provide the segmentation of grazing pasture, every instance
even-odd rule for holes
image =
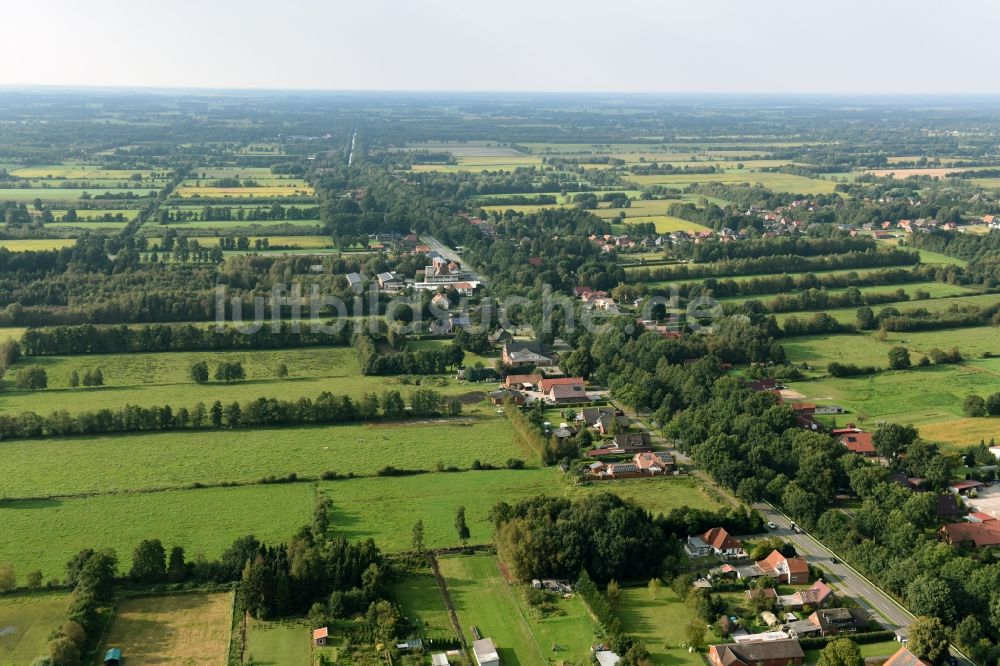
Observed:
[[[962,286],[933,281],[925,282],[908,283],[893,285],[863,286],[857,289],[864,294],[891,294],[901,289],[912,298],[907,302],[915,305],[926,302],[913,299],[917,290],[927,291],[932,299],[952,297],[962,295],[972,295],[978,293],[973,290]],[[743,302],[749,300],[758,300],[767,303],[780,294],[776,293],[717,298],[718,302]],[[839,294],[848,291],[849,287],[843,288],[833,288],[821,290],[829,294]]]
[[[61,179],[90,181],[95,180],[129,180],[132,176],[138,174],[144,181],[154,177],[154,173],[162,174],[166,171],[156,171],[145,169],[106,169],[90,164],[57,164],[17,168],[9,172],[15,177],[29,179]]]
[[[232,621],[233,593],[216,593],[212,594],[187,594],[125,599],[121,601],[100,653],[112,647],[120,647],[125,663],[130,665],[151,666],[166,663],[183,664],[187,666],[223,666],[227,663]]]
[[[255,237],[265,235],[267,230],[292,228],[313,232],[319,232],[322,226],[321,220],[282,220],[226,221],[191,221],[171,222],[167,225],[162,225],[151,222],[145,225],[142,230],[143,234],[158,236],[167,228],[179,231],[211,231],[216,232],[220,235],[228,235],[240,230],[241,234],[250,231]],[[205,240],[199,239],[203,244]]]
[[[477,458],[483,463],[502,467],[509,458],[527,459],[527,450],[505,419],[494,417],[478,421],[469,419],[373,424],[355,424],[231,430],[227,429],[18,440],[0,443],[5,472],[10,476],[0,490],[4,498],[42,497],[187,487],[194,483],[208,485],[229,482],[252,483],[264,477],[289,475],[316,478],[328,470],[345,475],[372,475],[386,466],[414,470],[433,471],[438,463],[468,469]],[[115,474],[105,474],[109,460],[114,460]]]
[[[68,600],[68,595],[61,593],[33,593],[29,595],[0,596],[0,666],[23,666],[30,663],[34,658],[46,653],[50,633],[65,622]],[[30,570],[27,565],[16,572],[20,576]],[[62,572],[50,572],[58,575]]]
[[[945,312],[954,307],[956,308],[974,305],[980,307],[986,307],[1000,302],[1000,294],[976,294],[968,296],[938,297],[926,300],[914,300],[894,302],[871,306],[873,311],[876,315],[885,308],[892,307],[902,312],[911,309],[924,309],[930,313]],[[850,307],[825,310],[826,314],[842,322],[853,324],[856,320],[857,307]],[[776,318],[780,324],[793,315],[800,319],[812,317],[817,311],[796,311],[775,314]]]
[[[415,172],[439,172],[446,173],[496,171],[511,171],[520,167],[541,166],[542,162],[540,157],[518,154],[514,155],[474,156],[460,156],[456,158],[456,164],[431,163],[414,163],[410,169]]]
[[[38,357],[26,357],[10,368],[0,385],[0,411],[49,413],[54,408],[52,400],[58,400],[58,407],[74,413],[102,408],[115,409],[127,404],[148,406],[170,404],[175,410],[181,407],[191,408],[199,401],[209,405],[216,400],[226,402],[251,400],[262,396],[283,398],[314,397],[323,391],[360,398],[364,393],[381,393],[388,389],[398,390],[405,395],[417,386],[429,387],[446,395],[459,395],[482,389],[480,385],[466,384],[444,375],[423,375],[403,381],[398,377],[361,375],[354,349],[349,347],[313,347],[275,350],[172,352]],[[202,361],[208,364],[210,377],[220,362],[241,362],[247,379],[227,384],[213,380],[199,385],[190,377],[191,364]],[[43,366],[48,376],[48,388],[40,391],[19,390],[14,387],[17,371],[32,365]],[[99,368],[104,376],[104,387],[70,387],[71,372],[76,371],[80,377]],[[278,364],[287,365],[288,377],[280,380],[277,375]]]
[[[424,521],[426,546],[433,548],[459,545],[453,524],[456,507],[465,505],[472,543],[492,543],[493,526],[488,519],[489,510],[500,500],[512,502],[542,494],[578,499],[591,494],[608,491],[635,502],[656,515],[684,505],[710,509],[718,508],[719,502],[704,491],[697,480],[688,478],[635,479],[611,483],[576,486],[564,482],[564,477],[554,468],[478,471],[427,474],[406,477],[354,479],[322,483],[321,488],[333,501],[332,529],[350,538],[371,538],[391,552],[409,549],[412,525],[418,518]],[[423,465],[433,464],[433,454],[428,454]]]
[[[210,559],[218,558],[236,537],[252,534],[263,541],[276,542],[288,538],[295,529],[309,522],[313,509],[314,493],[309,483],[199,489],[153,493],[108,495],[71,499],[43,499],[0,503],[0,553],[22,573],[39,568],[47,579],[65,577],[65,563],[83,548],[113,548],[118,553],[120,570],[130,569],[133,550],[142,539],[159,538],[168,550],[175,545],[183,546],[189,558],[201,553]],[[123,473],[105,460],[100,476],[110,478]]]
[[[0,202],[12,201],[17,202],[32,203],[36,198],[45,203],[65,203],[84,200],[83,194],[88,193],[92,197],[105,194],[118,195],[127,195],[132,194],[134,198],[146,198],[156,194],[157,187],[124,189],[111,187],[95,187],[90,189],[70,188],[14,188],[0,189]]]

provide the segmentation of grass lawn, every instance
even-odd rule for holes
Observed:
[[[442,593],[433,574],[428,569],[408,576],[392,586],[392,595],[401,607],[404,615],[420,628],[420,635],[424,638],[440,638],[456,636],[447,611]]]
[[[697,653],[690,653],[680,645],[686,642],[686,628],[693,621],[704,624],[671,589],[664,586],[654,601],[647,587],[623,588],[617,612],[625,631],[637,637],[649,651],[651,663],[660,666],[678,666],[682,664],[693,666],[704,666],[703,658]],[[706,642],[711,643],[720,640],[711,632],[706,632]]]
[[[247,622],[246,632],[245,657],[246,663],[252,658],[254,664],[261,666],[312,666],[312,649],[311,628],[305,620],[289,619],[270,622],[250,618]],[[332,651],[334,647],[327,648]]]
[[[125,599],[120,604],[101,652],[113,647],[119,647],[128,666],[173,663],[189,666],[224,666],[227,662],[231,630],[233,593],[189,594],[131,599]]]
[[[316,478],[329,469],[342,474],[371,474],[388,465],[404,469],[433,470],[438,462],[468,469],[474,459],[500,467],[510,458],[528,459],[520,439],[505,419],[494,416],[485,419],[414,423],[354,424],[253,429],[184,431],[59,438],[0,442],[4,462],[5,480],[0,496],[15,498],[188,487],[191,483],[252,482],[269,475],[284,476],[290,473]],[[108,461],[114,461],[114,474],[108,474]]]
[[[29,595],[0,596],[0,666],[23,666],[30,663],[34,658],[47,653],[48,638],[50,633],[65,622],[68,597],[65,593],[42,593]],[[22,569],[19,574],[25,573],[28,569]]]
[[[18,252],[52,250],[73,246],[75,243],[75,239],[13,239],[9,240],[0,240],[0,248],[4,248],[12,252]]]
[[[893,345],[878,341],[874,336],[865,334],[835,334],[833,335],[819,335],[785,338],[781,340],[789,361],[796,364],[805,362],[825,373],[826,367],[830,362],[853,363],[859,365],[872,365],[884,368],[888,363],[888,351]]]
[[[549,645],[544,650],[539,646],[513,589],[503,578],[495,558],[487,554],[470,555],[451,555],[439,558],[439,564],[467,640],[471,643],[474,638],[471,629],[474,625],[483,637],[492,638],[498,650],[501,663],[510,666],[546,666],[548,662]],[[567,637],[567,641],[583,642],[584,636]]]
[[[859,645],[862,657],[866,658],[889,657],[899,649],[900,645],[897,641],[890,640],[876,643],[872,643]],[[815,650],[805,650],[805,664],[817,664],[822,650],[817,649]]]
[[[183,405],[190,408],[200,401],[210,406],[215,400],[226,402],[251,400],[263,396],[292,400],[301,397],[314,398],[324,391],[359,398],[366,393],[380,394],[387,389],[398,390],[405,396],[416,386],[391,376],[365,376],[360,373],[355,350],[349,347],[314,347],[274,350],[169,352],[39,357],[26,357],[10,368],[0,383],[0,411],[19,413],[25,411],[47,413],[56,407],[74,412],[104,408],[115,409],[127,404],[148,406],[170,404],[175,410]],[[190,366],[197,361],[207,362],[211,377],[220,362],[242,362],[246,375],[245,380],[227,384],[213,380],[205,384],[197,384],[190,377]],[[427,375],[412,379],[445,395],[459,395],[483,389],[483,385],[469,385],[447,376]],[[19,390],[13,387],[18,370],[31,365],[41,365],[48,375],[48,388],[41,391]],[[82,378],[86,370],[102,369],[104,387],[70,387],[70,375],[75,369]],[[283,363],[288,367],[288,379],[276,378],[276,367]]]
[[[168,550],[175,545],[183,546],[189,558],[200,553],[213,560],[238,537],[253,533],[260,540],[274,543],[289,538],[297,528],[309,522],[313,510],[314,492],[310,484],[292,484],[187,490],[157,493],[109,495],[77,499],[0,502],[0,552],[20,573],[39,568],[46,578],[62,579],[65,574],[65,563],[82,548],[114,548],[119,556],[119,571],[128,571],[133,550],[142,539],[159,538]]]

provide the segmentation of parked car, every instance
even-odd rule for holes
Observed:
[[[768,528],[773,530],[777,529],[777,525],[773,522],[769,521],[766,524]]]

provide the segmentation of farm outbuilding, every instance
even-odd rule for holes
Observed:
[[[313,639],[315,645],[326,645],[328,640],[329,634],[328,627],[323,627],[317,629],[313,631]]]

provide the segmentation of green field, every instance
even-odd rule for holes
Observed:
[[[575,486],[564,481],[564,476],[553,467],[539,469],[479,471],[422,475],[389,479],[371,478],[321,483],[321,488],[334,501],[332,528],[350,538],[372,538],[389,551],[408,550],[411,544],[411,527],[417,519],[423,520],[427,547],[446,547],[458,545],[453,525],[454,515],[458,506],[466,506],[472,543],[491,543],[493,529],[487,514],[499,500],[513,502],[543,494],[578,499],[590,494],[607,491],[612,492],[645,508],[655,515],[684,505],[714,510],[720,504],[702,490],[696,480],[689,478],[639,479],[610,483]],[[434,457],[428,456],[424,465],[433,465]]]
[[[143,494],[107,495],[76,499],[0,502],[0,553],[21,572],[39,568],[47,578],[64,578],[66,561],[83,548],[115,548],[119,558],[119,570],[129,570],[133,549],[142,539],[159,538],[168,550],[174,545],[183,545],[189,558],[201,553],[213,560],[239,536],[253,534],[263,541],[278,542],[289,537],[300,526],[309,522],[313,510],[314,492],[309,483],[202,489]],[[109,479],[120,473],[117,464],[98,473],[100,478]]]
[[[969,296],[939,297],[926,300],[913,300],[888,303],[872,306],[873,312],[877,315],[884,308],[893,307],[902,312],[912,309],[924,309],[931,313],[948,311],[951,307],[961,307],[973,305],[981,307],[989,306],[1000,302],[1000,294],[977,294]],[[825,310],[825,313],[841,322],[853,324],[856,320],[857,307],[850,307]],[[817,311],[796,311],[775,314],[776,318],[780,324],[790,317],[794,316],[800,319],[806,319],[813,316]]]
[[[19,327],[4,327],[0,329],[0,342],[2,342],[11,339],[18,340],[24,333],[28,329]]]
[[[74,246],[75,240],[71,239],[13,239],[11,240],[0,240],[0,247],[13,252],[41,251],[59,249]]]
[[[34,658],[47,653],[47,648],[50,633],[65,622],[68,597],[63,593],[39,593],[38,594],[11,596],[0,596],[0,666],[23,666],[30,663]],[[26,567],[17,572],[20,575],[28,572]]]
[[[162,225],[155,223],[148,223],[143,228],[143,232],[158,235],[167,228],[178,230],[213,230],[224,234],[236,229],[253,231],[257,229],[265,230],[276,227],[280,228],[287,227],[301,228],[319,231],[322,225],[322,220],[315,219],[313,220],[267,220],[245,221],[191,221],[171,222],[167,225]]]
[[[134,174],[139,174],[145,179],[151,178],[154,171],[141,169],[104,169],[98,166],[89,164],[61,164],[59,165],[47,165],[19,168],[11,171],[11,175],[21,178],[38,179],[46,179],[99,180],[103,179],[112,180],[128,180]]]
[[[565,616],[542,619],[534,616],[526,607],[521,590],[513,587],[504,580],[494,557],[486,554],[471,555],[450,555],[439,558],[439,564],[467,640],[472,641],[471,627],[475,626],[483,637],[492,638],[499,652],[501,663],[513,666],[546,665],[553,659],[561,659],[573,663],[587,663],[590,646],[594,643],[593,624],[581,600],[577,598],[557,601]],[[558,646],[558,651],[553,651],[553,646]]]
[[[37,198],[46,203],[53,202],[69,202],[82,200],[82,195],[85,191],[92,196],[101,195],[106,193],[126,195],[133,192],[136,197],[144,198],[148,197],[150,190],[156,191],[157,187],[128,189],[96,187],[88,190],[76,188],[32,188],[0,189],[0,202],[12,201],[29,203]]]
[[[774,172],[757,172],[742,170],[709,174],[632,175],[625,176],[627,180],[643,186],[660,185],[667,187],[675,187],[679,189],[689,184],[718,182],[723,184],[758,183],[772,190],[782,192],[810,194],[833,193],[835,183],[829,180],[812,179],[794,175]]]
[[[450,620],[441,591],[433,574],[428,569],[417,573],[411,573],[401,580],[392,585],[392,595],[402,609],[404,615],[420,628],[420,635],[424,638],[438,638],[455,636],[455,632]]]
[[[631,587],[622,589],[621,599],[616,611],[625,631],[641,640],[649,652],[651,662],[658,666],[704,666],[704,660],[699,653],[689,653],[682,645],[686,640],[685,632],[689,623],[696,621],[703,624],[680,598],[668,587],[664,585],[654,601],[647,587]],[[718,640],[713,631],[707,631],[706,642],[711,643]]]
[[[48,413],[57,407],[73,412],[103,408],[116,409],[127,403],[146,406],[170,404],[174,409],[184,406],[190,408],[200,401],[210,405],[214,401],[246,401],[263,396],[290,399],[301,397],[314,398],[323,391],[359,398],[366,393],[381,393],[387,389],[395,389],[406,395],[415,386],[401,383],[398,377],[361,376],[353,347],[327,347],[278,350],[177,352],[37,357],[25,358],[10,369],[0,385],[0,411]],[[229,384],[213,381],[199,385],[190,378],[190,365],[199,360],[209,364],[210,377],[219,362],[241,362],[246,372],[246,380]],[[38,364],[47,371],[49,388],[41,391],[16,390],[13,383],[19,368]],[[414,380],[446,395],[458,395],[483,388],[462,383],[446,376],[429,375]],[[81,378],[86,370],[102,369],[105,386],[69,388],[71,371],[77,370]],[[275,377],[276,366],[285,363],[290,374],[284,381]]]
[[[914,300],[914,295],[917,290],[927,291],[932,299],[944,298],[962,295],[972,295],[978,293],[966,287],[933,281],[892,285],[884,285],[857,287],[862,294],[891,294],[901,289],[911,298],[912,308],[926,302]],[[725,303],[729,302],[738,303],[748,300],[758,300],[767,305],[779,294],[774,292],[767,294],[761,294],[733,296],[718,298],[719,302]],[[838,294],[846,292],[850,287],[820,290],[828,294]],[[793,296],[801,292],[796,291],[789,294]],[[877,305],[873,308],[881,307]]]
[[[872,335],[860,334],[836,334],[828,335],[802,336],[782,339],[781,343],[790,362],[797,364],[804,362],[825,372],[827,365],[831,362],[851,363],[859,365],[871,365],[884,368],[888,363],[888,352],[892,345],[876,340]]]
[[[57,221],[45,226],[50,226],[62,224],[76,224],[102,217],[107,214],[114,216],[120,214],[127,220],[133,220],[138,216],[139,210],[118,208],[119,209],[75,209],[78,218],[78,222],[59,222],[60,218],[66,214],[67,210],[51,210],[52,214]]]
[[[248,618],[246,627],[245,662],[252,660],[254,664],[261,666],[308,666],[312,664],[312,651],[311,628],[305,621],[292,619],[273,621],[265,621]],[[332,652],[334,648],[323,648]]]
[[[438,462],[467,469],[475,459],[501,467],[510,458],[527,458],[526,452],[506,420],[495,417],[480,421],[412,422],[366,425],[309,426],[268,429],[210,430],[186,431],[8,441],[0,443],[7,478],[0,492],[6,498],[41,497],[185,487],[193,483],[254,482],[267,475],[284,476],[290,473],[317,478],[325,471],[370,475],[387,466],[408,469],[434,470]],[[114,474],[105,474],[108,460],[115,461]]]
[[[179,197],[189,199],[194,197],[205,198],[262,198],[285,197],[305,197],[315,195],[312,187],[299,182],[293,182],[289,185],[272,185],[252,187],[240,187],[180,186],[175,189],[173,195]]]

